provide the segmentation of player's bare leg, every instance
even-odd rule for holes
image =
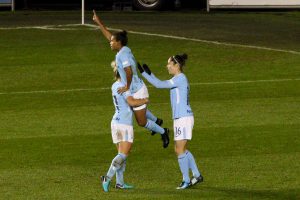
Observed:
[[[144,109],[138,110],[134,110],[135,117],[137,122],[139,126],[144,127],[145,127],[147,123],[146,112],[147,109],[146,108]]]

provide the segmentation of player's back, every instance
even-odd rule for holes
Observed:
[[[129,91],[128,91],[124,93],[120,94],[117,92],[118,88],[126,86],[125,85],[125,84],[119,81],[116,81],[112,86],[112,93],[113,101],[115,108],[115,113],[112,119],[115,123],[130,125],[132,125],[132,117],[133,115],[131,107],[128,104],[126,100],[126,99],[130,93]]]

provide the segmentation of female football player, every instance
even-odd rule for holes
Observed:
[[[118,93],[118,88],[126,86],[122,82],[119,74],[116,68],[114,68],[114,74],[116,80],[112,86],[112,93],[113,101],[115,108],[115,113],[112,119],[111,124],[111,131],[113,143],[117,145],[118,154],[112,161],[111,165],[106,175],[101,177],[103,190],[108,193],[109,187],[112,178],[116,173],[116,183],[115,188],[120,189],[129,189],[134,187],[124,183],[123,174],[125,170],[127,155],[128,157],[133,141],[134,137],[133,128],[132,111],[131,107],[143,105],[148,103],[148,98],[140,99],[134,99],[129,90],[122,93]],[[114,66],[113,62],[111,66]]]
[[[192,110],[190,105],[189,98],[189,83],[187,78],[183,72],[183,68],[187,59],[187,54],[183,54],[179,55],[172,56],[168,59],[167,64],[167,71],[174,77],[169,80],[162,81],[155,77],[155,75],[150,71],[149,67],[145,64],[142,66],[138,64],[139,70],[146,79],[153,85],[157,88],[166,88],[170,89],[170,93],[172,110],[174,134],[175,146],[175,151],[178,157],[178,161],[181,172],[183,176],[183,180],[177,189],[185,189],[191,186],[203,181],[203,178],[199,171],[194,158],[191,152],[187,150],[187,141],[192,139],[192,131],[194,123],[194,119]],[[191,169],[193,174],[192,180],[190,179],[189,174],[189,169]]]
[[[112,34],[104,25],[97,15],[95,11],[94,11],[93,19],[98,26],[105,37],[110,43],[111,50],[117,51],[115,62],[116,62],[117,68],[121,78],[121,82],[125,83],[123,87],[118,88],[118,92],[122,93],[128,90],[133,94],[133,97],[137,99],[142,98],[146,98],[149,96],[147,88],[143,81],[138,76],[136,68],[136,61],[131,51],[127,46],[128,39],[126,31],[117,32]],[[151,131],[153,135],[158,132],[161,136],[163,143],[163,147],[166,148],[169,143],[169,129],[161,127],[163,121],[155,116],[147,109],[146,104],[142,105],[133,107],[134,114],[136,119],[139,126],[144,127]]]

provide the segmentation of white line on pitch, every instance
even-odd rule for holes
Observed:
[[[22,27],[0,27],[0,30],[11,30],[26,29],[34,29],[49,30],[78,30],[75,28],[58,28],[63,26],[52,26],[48,25],[46,26],[38,26]]]
[[[112,88],[108,87],[104,87],[102,88],[85,88],[71,89],[51,90],[47,90],[29,91],[9,92],[4,92],[0,93],[0,95],[5,95],[24,94],[29,94],[48,93],[62,93],[71,92],[90,91],[94,91],[109,90]],[[190,83],[190,85],[196,85],[194,86],[201,85],[214,85],[233,84],[243,84],[252,83],[271,82],[279,82],[296,81],[300,81],[300,78],[297,78],[293,79],[277,79],[261,80],[257,80],[239,81],[235,81],[215,82],[208,82]],[[146,87],[152,88],[154,87],[150,85]]]
[[[151,36],[155,36],[159,37],[175,39],[182,40],[192,41],[205,43],[217,45],[229,46],[236,47],[247,48],[264,50],[280,52],[295,54],[300,55],[300,52],[297,51],[280,49],[266,47],[250,45],[237,44],[224,42],[214,41],[206,40],[191,38],[184,37],[178,36],[169,35],[152,33],[142,32],[130,31],[126,31],[129,33],[141,35]],[[119,29],[107,28],[110,30],[119,31],[121,30]]]
[[[0,93],[0,95],[4,95],[17,94],[27,94],[44,93],[59,93],[72,92],[89,91],[96,91],[105,90],[109,90],[110,88],[106,87],[108,88],[103,87],[105,88],[86,88],[70,89],[53,90],[43,90],[31,91],[27,91],[11,92],[4,92]]]
[[[192,41],[206,43],[217,45],[231,46],[236,47],[248,48],[264,50],[281,52],[290,53],[300,55],[300,52],[297,51],[280,49],[266,47],[250,45],[237,44],[224,42],[215,41],[199,39],[194,38],[190,38],[178,36],[162,34],[153,33],[143,32],[132,31],[128,30],[127,32],[129,33],[141,35],[151,36],[155,36],[159,37],[175,39],[182,40]],[[85,24],[84,26],[95,28],[98,28],[98,26],[90,24]],[[121,31],[121,29],[109,28],[108,27],[109,30],[116,31]]]
[[[209,85],[226,84],[239,84],[252,83],[269,82],[278,82],[295,81],[299,81],[300,79],[300,78],[297,78],[293,79],[277,79],[261,80],[254,80],[238,81],[233,81],[217,82],[210,82],[190,83],[190,85]]]
[[[181,37],[179,36],[160,34],[143,32],[131,31],[126,31],[129,33],[141,35],[152,36],[167,38],[182,40],[192,41],[206,43],[210,44],[228,46],[244,48],[258,49],[263,50],[280,52],[289,53],[293,54],[300,55],[300,52],[291,50],[279,49],[266,47],[250,45],[237,44],[224,42],[215,41],[198,39],[194,38]],[[67,24],[65,25],[48,25],[42,26],[22,27],[6,27],[0,28],[0,30],[24,29],[32,29],[53,30],[78,30],[75,28],[59,28],[62,27],[69,27],[84,26],[92,28],[93,30],[99,28],[95,25],[89,24],[80,25],[82,24]],[[110,30],[115,31],[119,31],[122,29],[108,28]]]

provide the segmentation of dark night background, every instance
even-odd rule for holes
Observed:
[[[81,7],[81,0],[15,0],[16,9],[46,9],[44,10],[51,9],[80,9]],[[126,0],[85,0],[85,5],[86,9],[97,9],[110,10],[112,7],[113,3],[118,2],[126,2]],[[205,8],[206,4],[206,0],[181,0],[181,9],[186,9],[184,8],[193,9],[201,9]],[[174,9],[174,2],[171,1],[173,0],[169,0],[168,4],[163,8],[166,9]],[[127,0],[127,2],[131,2],[129,1]]]

